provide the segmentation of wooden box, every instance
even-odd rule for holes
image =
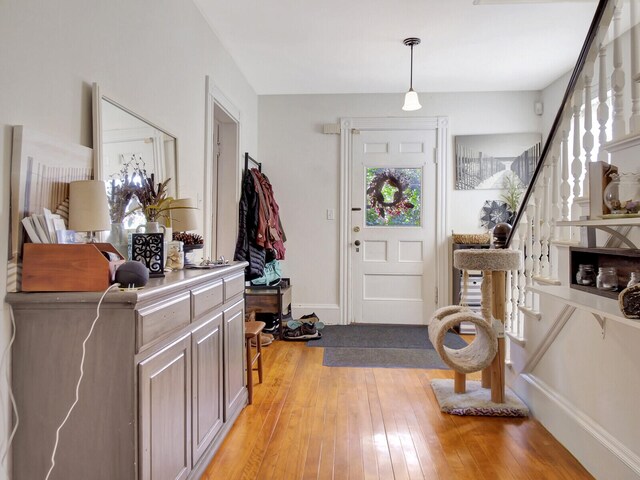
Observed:
[[[22,291],[26,292],[93,291],[102,291],[107,289],[112,282],[117,267],[124,262],[123,258],[111,244],[106,243],[84,244],[36,244],[26,243],[23,248],[22,279]],[[118,260],[110,261],[103,255],[102,251],[113,253],[118,256]]]

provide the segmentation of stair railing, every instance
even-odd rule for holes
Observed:
[[[589,214],[588,164],[597,161],[609,162],[609,153],[602,147],[607,143],[640,131],[640,36],[638,0],[600,0],[591,25],[533,175],[513,223],[513,228],[507,242],[508,248],[521,251],[523,260],[520,270],[512,271],[507,280],[507,333],[513,342],[524,342],[524,327],[527,318],[539,318],[537,298],[529,289],[534,283],[549,284],[561,284],[553,246],[580,243],[580,227],[560,226],[561,221],[578,220]],[[631,105],[631,112],[628,118],[624,110],[625,105]],[[597,94],[594,98],[594,79],[597,79]],[[623,24],[632,26],[627,32],[623,31]],[[624,59],[623,51],[628,51],[630,59]],[[629,50],[624,48],[623,42],[629,42]]]

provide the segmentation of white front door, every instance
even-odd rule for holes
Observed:
[[[353,323],[426,324],[431,313],[435,310],[437,290],[436,231],[436,174],[435,153],[437,134],[435,130],[361,130],[352,136],[350,248],[353,308]]]

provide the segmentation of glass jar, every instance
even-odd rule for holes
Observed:
[[[640,210],[640,174],[634,173],[610,173],[611,181],[604,190],[603,196],[604,203],[610,210],[612,214],[637,214]]]
[[[578,272],[576,274],[576,283],[579,285],[591,286],[595,285],[596,281],[596,277],[593,265],[587,264],[580,264],[578,268]]]
[[[627,287],[631,287],[632,286],[640,283],[640,272],[634,271],[636,272],[631,272],[629,282],[628,280]]]
[[[615,267],[600,267],[598,271],[597,280],[596,279],[597,288],[601,290],[615,291],[618,287],[618,282],[617,271]]]

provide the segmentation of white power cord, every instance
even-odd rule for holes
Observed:
[[[9,311],[12,329],[12,334],[9,342],[2,356],[2,360],[0,363],[0,368],[5,368],[6,380],[8,387],[8,391],[12,407],[13,413],[15,417],[15,422],[13,428],[5,446],[3,449],[0,462],[4,467],[6,457],[8,453],[19,424],[19,417],[14,395],[12,390],[9,369],[5,367],[5,361],[15,339],[16,333],[15,320],[12,309],[10,307]]]
[[[65,417],[59,426],[56,431],[56,438],[51,457],[51,465],[44,480],[48,480],[55,466],[55,457],[59,441],[59,435],[61,430],[69,418],[72,412],[79,400],[79,390],[84,374],[84,364],[86,353],[86,344],[89,339],[100,316],[100,307],[103,300],[106,295],[111,289],[119,287],[121,284],[115,283],[105,290],[100,299],[97,305],[96,312],[96,316],[85,339],[82,344],[82,355],[80,365],[80,374],[75,391],[75,400],[69,409]]]

